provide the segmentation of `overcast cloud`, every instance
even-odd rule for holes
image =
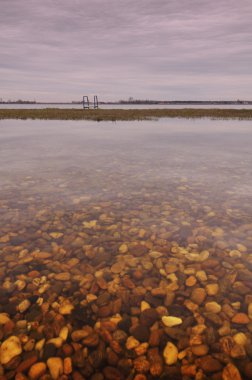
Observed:
[[[188,99],[252,99],[252,0],[244,0],[92,0],[0,0],[0,99],[30,99],[55,101],[80,100],[83,95],[97,94],[100,100],[116,100],[131,97],[145,99],[183,100]]]

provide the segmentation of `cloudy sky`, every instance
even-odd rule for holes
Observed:
[[[130,98],[174,100],[200,99],[252,99],[252,0],[81,0],[0,0],[0,99],[27,99],[41,101],[57,101],[80,100],[82,96],[97,94],[100,100],[116,100]]]

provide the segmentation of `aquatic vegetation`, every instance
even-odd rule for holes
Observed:
[[[145,120],[153,118],[207,118],[230,119],[252,119],[252,109],[191,109],[187,108],[183,109],[102,109],[94,110],[72,109],[47,108],[43,109],[0,109],[0,119],[39,119],[62,120],[83,120],[106,121],[129,120]]]

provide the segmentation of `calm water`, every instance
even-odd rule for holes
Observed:
[[[59,327],[70,326],[67,343],[72,344],[71,332],[89,325],[92,341],[83,341],[86,354],[81,351],[83,366],[79,365],[76,357],[70,349],[74,369],[89,379],[93,373],[104,373],[109,380],[111,368],[123,379],[130,373],[140,373],[138,360],[147,360],[145,374],[153,376],[152,355],[158,355],[161,362],[158,376],[165,374],[175,379],[182,379],[183,363],[181,358],[170,364],[165,365],[164,352],[168,339],[180,350],[188,349],[191,364],[197,363],[195,371],[202,371],[210,377],[205,361],[215,359],[214,372],[221,373],[227,363],[218,354],[236,355],[227,351],[223,337],[229,336],[235,346],[234,335],[241,331],[247,340],[241,360],[234,361],[244,379],[248,379],[251,347],[252,317],[247,308],[252,301],[252,121],[238,121],[163,119],[157,121],[131,122],[47,121],[34,121],[0,120],[0,190],[1,226],[0,243],[1,260],[0,265],[0,314],[5,313],[15,321],[24,320],[51,327],[34,334],[32,326],[13,329],[12,334],[24,333],[31,339],[48,341],[59,334]],[[141,342],[149,342],[156,352],[144,350],[143,357],[132,349],[131,355],[125,348],[127,338],[132,335]],[[190,327],[205,324],[208,330],[201,332],[204,344],[194,349]],[[177,330],[172,331],[161,322],[162,316],[170,314],[182,320]],[[151,323],[146,322],[142,301],[147,302],[152,311]],[[151,337],[158,328],[162,333],[154,345]],[[50,356],[64,357],[62,349],[57,347]],[[213,311],[206,303],[217,302],[221,311]],[[217,284],[217,293],[208,293],[208,284]],[[97,358],[97,351],[102,359],[95,365],[86,355]],[[19,312],[22,300],[29,300],[28,308]],[[96,324],[109,320],[111,325],[103,325],[107,335]],[[147,327],[140,331],[135,328],[139,321]],[[198,309],[196,314],[188,303],[189,298]],[[13,368],[2,366],[2,373],[8,374]],[[44,348],[40,348],[41,361],[46,361]],[[3,340],[8,338],[7,330],[0,329]],[[108,346],[119,359],[109,357]],[[230,327],[225,334],[219,329],[225,325]],[[114,315],[123,320],[116,327]],[[120,362],[119,358],[130,359],[127,365]],[[57,326],[52,323],[56,315],[59,321]],[[204,296],[196,295],[198,287]],[[24,350],[19,359],[25,360]],[[241,313],[246,320],[240,323]],[[62,306],[70,308],[68,314]]]
[[[105,105],[101,104],[98,108],[105,109],[172,109],[195,108],[201,108],[206,109],[204,108],[210,109],[214,108],[227,109],[252,109],[252,104],[232,105],[173,105],[164,105],[160,104],[152,105],[143,105],[145,104],[137,105],[131,104],[123,105],[117,104],[109,105]],[[22,104],[24,105],[18,104],[0,104],[0,109],[35,109],[52,108],[79,109],[83,108],[82,104]]]

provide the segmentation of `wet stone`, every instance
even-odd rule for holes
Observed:
[[[208,163],[203,154],[199,167],[196,162],[193,176],[181,177],[181,162],[186,162],[183,148],[179,152],[179,160],[173,160],[172,175],[162,175],[158,165],[150,165],[150,159],[140,160],[141,143],[132,155],[132,145],[127,141],[127,155],[118,144],[119,158],[115,155],[106,167],[100,167],[97,154],[90,160],[85,149],[78,157],[78,163],[71,159],[71,164],[64,173],[45,166],[42,173],[32,173],[26,176],[22,170],[15,179],[9,170],[1,188],[0,283],[0,380],[107,380],[146,380],[150,379],[197,380],[246,380],[252,378],[252,242],[251,203],[246,192],[248,183],[243,173],[249,174],[247,160],[239,160],[239,167],[227,170],[227,161],[220,160],[223,175],[215,174],[213,183],[204,181],[207,170],[217,165],[218,148]],[[165,167],[174,153],[167,149]],[[147,154],[157,149],[155,140]],[[243,187],[241,203],[241,192],[237,190],[236,182]],[[194,141],[203,137],[201,132]],[[111,139],[109,147],[114,147]]]
[[[159,318],[159,315],[155,309],[151,308],[146,308],[140,315],[140,324],[141,324],[148,327],[152,326]]]
[[[131,332],[134,338],[141,342],[148,342],[150,335],[150,331],[148,327],[143,325],[138,325],[140,326],[136,326]]]

